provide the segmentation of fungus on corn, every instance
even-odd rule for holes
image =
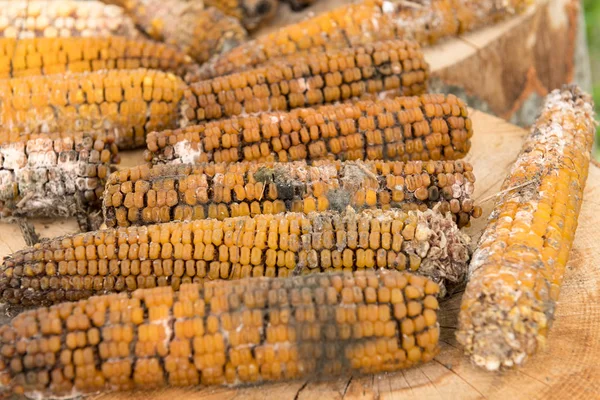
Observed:
[[[463,158],[470,149],[473,130],[466,105],[454,95],[433,94],[416,97],[407,97],[321,106],[316,108],[296,109],[286,112],[265,113],[249,116],[240,116],[189,126],[175,130],[148,133],[146,160],[155,164],[175,162],[235,162],[239,161],[280,162],[327,159],[352,160],[382,160],[397,161],[420,160],[451,160]]]
[[[221,221],[212,219],[103,230],[65,236],[45,241],[7,257],[0,267],[0,300],[6,303],[31,306],[83,299],[95,294],[128,291],[159,286],[169,286],[176,290],[184,283],[201,283],[210,280],[265,276],[269,277],[328,272],[381,268],[416,271],[445,285],[462,282],[469,256],[468,237],[460,231],[451,218],[434,211],[367,210],[357,214],[350,208],[346,213],[323,212],[306,215],[297,213],[230,218]]]
[[[427,278],[395,271],[362,271],[354,273],[322,274],[291,278],[264,278],[212,283],[204,285],[183,285],[178,293],[167,287],[139,290],[130,294],[111,294],[24,312],[0,328],[0,381],[3,391],[34,396],[71,396],[99,391],[206,385],[235,385],[315,377],[333,377],[343,374],[368,374],[402,369],[430,360],[438,353],[440,330],[437,315],[439,286]]]
[[[438,209],[444,213],[450,212],[460,228],[469,224],[471,217],[479,217],[482,208],[475,206],[471,196],[474,189],[475,176],[471,164],[462,161],[394,162],[377,161],[371,162],[358,162],[324,161],[308,165],[304,162],[280,163],[215,163],[157,165],[153,167],[144,165],[123,169],[111,175],[106,186],[106,195],[103,200],[105,222],[108,227],[152,224],[153,223],[212,218],[221,220],[231,217],[265,214],[275,214],[287,211],[306,213],[329,210],[344,211],[348,205],[357,210],[368,208],[415,210]]]
[[[470,279],[462,300],[457,338],[474,363],[490,371],[521,364],[539,348],[544,345],[553,316],[570,251],[574,238],[590,161],[596,126],[591,97],[572,85],[550,93],[546,99],[544,107],[501,189],[497,201],[470,265]]]
[[[135,70],[106,70],[76,74],[41,76],[0,80],[0,96],[3,100],[0,104],[0,141],[4,142],[4,138],[10,138],[10,142],[16,142],[21,135],[56,133],[74,134],[78,132],[93,133],[104,133],[114,135],[118,147],[122,149],[144,146],[146,132],[177,127],[179,123],[180,109],[185,83],[175,75],[154,70],[138,69]]]
[[[92,0],[83,1],[71,0],[1,0],[0,5],[0,38],[30,39],[36,37],[54,38],[59,37],[98,37],[123,36],[131,38],[140,36],[140,32],[136,29],[134,23],[123,11],[120,7],[105,4],[100,1]]]

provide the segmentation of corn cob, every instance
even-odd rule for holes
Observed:
[[[133,148],[144,144],[146,131],[178,127],[180,101],[183,95],[183,82],[174,75],[152,70],[126,70],[99,71],[79,74],[43,76],[0,80],[0,116],[1,120],[0,135],[0,142],[16,141],[20,135],[53,132],[63,132],[67,133],[86,132],[110,133],[116,137],[116,142],[119,148]]]
[[[463,101],[452,95],[435,94],[409,97],[323,106],[313,109],[295,109],[288,112],[264,113],[254,116],[240,116],[183,128],[150,133],[147,137],[146,160],[153,163],[178,162],[196,162],[277,161],[281,162],[330,158],[344,160],[450,160],[463,158],[470,149],[473,132],[467,109]]]
[[[24,312],[0,328],[0,380],[3,390],[30,396],[72,396],[97,391],[159,388],[164,386],[235,385],[302,378],[374,373],[398,370],[431,360],[437,353],[439,336],[437,284],[425,278],[395,271],[364,272],[316,275],[291,279],[265,278],[207,284],[204,288],[191,284],[182,286],[181,291],[175,293],[170,287],[139,290],[130,295],[116,294],[93,297],[87,300]]]
[[[253,30],[259,27],[260,24],[263,24],[274,17],[277,11],[278,0],[205,0],[205,6],[214,7],[226,14],[236,18],[241,21],[244,27],[249,30]]]
[[[17,142],[7,142],[0,144],[0,217],[20,217],[59,216],[64,217],[73,216],[90,208],[98,209],[106,180],[111,171],[109,167],[116,153],[116,146],[112,143],[115,138],[79,133],[62,137],[57,134],[30,135]]]
[[[221,10],[213,7],[204,7],[203,1],[161,0],[113,0],[109,2],[115,3],[123,7],[141,29],[152,38],[173,45],[194,58],[197,62],[202,63],[208,60],[211,56],[227,51],[241,43],[246,39],[247,34],[238,19],[224,14]]]
[[[126,16],[121,8],[111,5],[106,5],[99,1],[90,0],[86,1],[62,0],[2,0],[0,4],[0,37],[22,39],[38,37],[47,37],[104,36],[115,36],[138,37],[139,33],[130,18]]]
[[[399,40],[379,42],[369,45],[315,54],[309,57],[216,78],[191,84],[185,95],[191,107],[186,109],[185,118],[194,123],[236,115],[268,111],[285,110],[359,98],[375,98],[383,92],[388,92],[394,95],[418,95],[425,92],[429,68],[418,45],[414,42]]]
[[[348,4],[297,23],[289,25],[269,34],[247,42],[215,58],[203,68],[202,80],[254,67],[272,61],[275,65],[278,58],[314,51],[321,51],[364,45],[377,41],[398,38],[413,38],[423,45],[433,43],[444,37],[451,36],[483,26],[521,11],[532,0],[510,0],[503,2],[495,0],[425,0],[408,1],[364,0],[357,3]]]
[[[120,170],[109,177],[103,202],[105,222],[108,227],[150,224],[175,220],[189,220],[211,218],[222,220],[231,217],[263,214],[274,214],[287,211],[306,213],[329,210],[344,211],[348,205],[358,210],[366,208],[416,210],[439,208],[444,213],[450,212],[460,228],[469,224],[471,216],[478,217],[482,208],[473,205],[472,196],[475,179],[471,164],[460,161],[434,162],[333,162],[327,161],[308,166],[305,162],[285,163],[195,164],[159,165],[151,168],[147,165]]]
[[[470,266],[471,278],[462,301],[457,338],[476,364],[490,370],[522,364],[539,347],[544,345],[553,314],[577,226],[577,220],[582,201],[595,129],[593,110],[590,97],[574,86],[551,92],[546,101],[545,106],[510,173],[504,183],[497,202]]]
[[[211,219],[115,229],[72,235],[45,241],[7,257],[0,268],[0,295],[3,302],[30,306],[77,300],[101,293],[127,291],[158,286],[170,286],[177,291],[181,283],[201,283],[206,280],[265,276],[269,277],[368,268],[384,268],[417,271],[443,284],[460,282],[465,275],[468,258],[468,237],[461,233],[451,218],[434,211],[367,210],[357,214],[350,208],[346,213],[323,212],[305,215],[294,213],[231,218],[220,221]]]
[[[5,78],[42,75],[61,74],[67,72],[77,73],[109,69],[127,69],[150,68],[171,72],[183,77],[187,74],[194,74],[198,67],[190,57],[167,45],[146,40],[134,39],[128,39],[123,37],[95,38],[77,38],[44,38],[22,39],[4,38],[0,40],[0,78]]]

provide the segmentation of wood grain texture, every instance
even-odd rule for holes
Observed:
[[[98,394],[89,398],[96,400],[197,399],[206,400],[229,399],[364,399],[511,399],[600,399],[600,291],[600,245],[597,239],[600,235],[600,217],[597,212],[600,207],[600,168],[592,164],[587,185],[576,238],[556,314],[556,320],[550,334],[547,349],[534,356],[524,368],[502,373],[489,373],[473,367],[457,345],[454,334],[461,293],[457,293],[442,303],[442,350],[433,362],[402,372],[372,376],[348,377],[326,382],[302,381],[268,384],[258,387],[241,388],[169,389],[147,392]],[[480,200],[494,196],[519,150],[527,131],[479,111],[472,111],[475,133],[472,151],[467,159],[473,163],[477,178],[475,198]],[[0,257],[25,246],[17,228],[6,224],[0,224]],[[36,224],[44,236],[72,232],[77,228],[73,221],[47,221]],[[493,205],[492,198],[482,204],[485,214],[468,230],[475,242]],[[141,161],[141,152],[124,153],[123,166]]]

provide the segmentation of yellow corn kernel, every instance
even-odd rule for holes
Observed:
[[[203,285],[183,284],[178,292],[167,286],[138,290],[132,293],[110,294],[21,313],[0,327],[0,356],[7,390],[19,393],[35,391],[46,396],[61,396],[76,390],[81,393],[175,386],[240,384],[356,373],[374,373],[407,368],[436,354],[438,350],[439,328],[436,311],[424,307],[425,298],[434,297],[435,293],[414,298],[407,304],[411,314],[390,311],[390,298],[372,297],[373,292],[385,290],[402,293],[415,285],[420,294],[431,281],[427,279],[412,280],[410,275],[395,271],[364,271],[352,273],[320,274],[294,278],[256,278],[225,282],[208,282]],[[325,319],[334,324],[324,330],[318,325]],[[394,309],[407,308],[406,302],[394,303]],[[166,323],[172,324],[173,334],[168,333]],[[350,311],[357,310],[360,318]],[[343,281],[342,295],[338,296]]]
[[[187,119],[192,122],[201,122],[248,113],[286,110],[360,98],[377,98],[379,93],[385,91],[396,96],[410,96],[425,93],[429,68],[418,45],[413,42],[402,40],[388,40],[365,46],[351,47],[334,51],[311,54],[307,57],[240,72],[208,80],[201,80],[192,84],[186,94],[189,103],[198,105],[185,111]],[[315,154],[323,150],[318,142],[309,147],[309,153]],[[253,152],[260,153],[260,147],[255,145]],[[378,57],[384,57],[384,61],[378,62]],[[410,68],[403,67],[410,64]]]
[[[451,160],[463,158],[471,148],[472,122],[468,117],[466,105],[454,95],[431,94],[418,97],[401,97],[393,99],[360,101],[349,104],[321,106],[315,109],[296,109],[286,112],[261,113],[257,116],[240,116],[190,126],[181,129],[150,133],[147,138],[146,160],[155,163],[161,163],[187,160],[195,162],[280,161],[280,162],[323,159],[408,161],[413,160]],[[428,193],[429,197],[453,197],[452,184],[448,184],[451,175],[439,170],[436,174],[441,187],[447,187],[444,192],[438,189]],[[436,124],[423,119],[427,105],[439,105],[448,112],[440,115]],[[311,135],[301,133],[307,131],[323,132],[318,129],[326,119],[336,123],[336,127],[321,135]],[[223,147],[222,137],[233,137],[242,150]],[[376,117],[376,126],[359,129],[359,120],[369,117]],[[405,195],[404,190],[392,193],[393,201],[402,201]],[[461,117],[454,117],[451,111],[454,105],[461,110]],[[259,144],[267,146],[268,151],[252,151]],[[391,187],[404,187],[404,181],[394,183],[390,182]],[[258,134],[267,131],[278,132],[272,137]],[[292,145],[298,133],[305,135]],[[389,125],[382,116],[388,116],[392,121]],[[373,132],[382,132],[380,137],[374,137]],[[415,193],[421,198],[423,193]]]
[[[316,52],[369,44],[375,41],[404,37],[412,37],[422,44],[431,44],[445,37],[457,35],[508,17],[524,10],[531,0],[511,0],[499,5],[488,2],[466,2],[458,0],[434,0],[425,7],[408,7],[401,3],[396,4],[381,0],[364,0],[357,2],[346,4],[327,12],[319,13],[314,16],[276,30],[231,50],[213,60],[205,66],[202,74],[204,78],[219,76],[264,64],[275,64],[286,58],[295,58]],[[305,1],[287,0],[297,4]]]
[[[0,38],[0,77],[4,78],[59,74],[68,72],[75,73],[87,72],[110,69],[128,69],[151,68],[174,73],[182,77],[189,73],[193,73],[197,67],[190,57],[168,45],[147,40],[137,39],[131,39],[124,37],[68,37],[64,38],[34,38],[28,39]],[[122,92],[110,89],[107,93],[107,97],[120,96]],[[160,101],[162,88],[157,88],[153,93],[156,101]],[[19,60],[25,60],[24,64]]]
[[[55,132],[66,134],[81,133],[111,134],[115,136],[117,145],[121,148],[131,148],[143,145],[146,132],[175,127],[179,121],[179,108],[183,93],[183,81],[174,75],[154,70],[136,69],[134,70],[107,70],[77,74],[42,76],[6,79],[0,82],[0,97],[5,99],[0,106],[0,116],[3,122],[0,131],[0,142],[6,142],[8,137]],[[162,99],[142,99],[142,88],[153,89],[162,89]],[[123,99],[110,99],[109,95],[111,88],[126,93]]]
[[[481,238],[470,268],[473,272],[462,301],[457,338],[476,364],[490,370],[520,365],[540,347],[545,341],[577,226],[577,221],[589,168],[590,154],[595,134],[595,126],[592,99],[573,85],[549,93],[541,114],[532,128],[532,134],[527,138],[522,151],[504,183],[488,224]],[[489,334],[499,330],[503,331],[502,335]],[[521,189],[514,189],[521,185],[527,185]]]
[[[464,275],[468,254],[468,240],[451,219],[433,211],[369,210],[357,213],[350,209],[345,213],[317,212],[306,215],[293,213],[214,220],[166,223],[144,227],[112,228],[45,241],[31,248],[20,251],[8,257],[0,267],[0,296],[5,302],[27,306],[56,303],[66,300],[79,300],[99,292],[119,292],[158,286],[170,286],[176,290],[181,283],[192,282],[202,283],[207,279],[237,279],[248,276],[274,276],[320,272],[330,269],[333,265],[351,270],[358,268],[375,269],[378,259],[389,260],[385,268],[402,270],[409,267],[417,272],[439,277],[436,267],[421,271],[420,265],[435,265],[445,269],[443,285],[447,282],[459,282]],[[385,251],[379,242],[368,240],[377,233],[380,225],[390,224],[396,220],[405,220],[405,228],[411,226],[437,231],[436,235],[405,239],[405,246],[396,253]],[[270,230],[271,246],[268,245],[267,228],[288,225],[290,234]],[[419,249],[419,264],[412,263],[412,248]],[[285,235],[287,242],[286,250],[279,248],[279,235]],[[358,225],[361,239],[350,240]],[[452,251],[440,252],[438,248],[444,244]],[[441,243],[438,235],[442,236],[445,242]],[[61,253],[52,250],[62,248]]]

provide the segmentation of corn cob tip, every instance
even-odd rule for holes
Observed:
[[[499,370],[523,364],[530,356],[545,345],[576,230],[578,213],[581,206],[596,125],[591,97],[575,86],[566,86],[550,93],[547,97],[542,113],[532,128],[531,133],[502,187],[501,193],[469,266],[469,281],[462,300],[457,339],[475,364],[488,370]]]
[[[595,105],[593,97],[576,84],[566,84],[560,89],[556,89],[547,96],[546,103],[546,108],[561,106],[560,102],[567,103],[566,107],[573,107],[579,105],[583,105],[587,112],[590,108],[593,110]],[[585,102],[590,106],[584,106]]]
[[[428,256],[419,267],[419,273],[429,277],[440,285],[440,296],[445,297],[450,286],[455,286],[464,282],[467,274],[470,257],[470,237],[461,231],[448,213],[444,216],[436,210],[427,210],[417,214],[419,222],[415,234],[417,239],[428,238],[420,243],[419,241],[407,242],[407,247],[413,247],[414,251],[418,254],[428,248]]]
[[[58,134],[40,134],[24,135],[15,141],[0,141],[0,217],[69,217],[86,211],[89,207],[96,208],[100,203],[106,179],[113,170],[112,164],[115,160],[117,153],[113,135],[93,134],[83,134],[79,132],[66,135]]]

